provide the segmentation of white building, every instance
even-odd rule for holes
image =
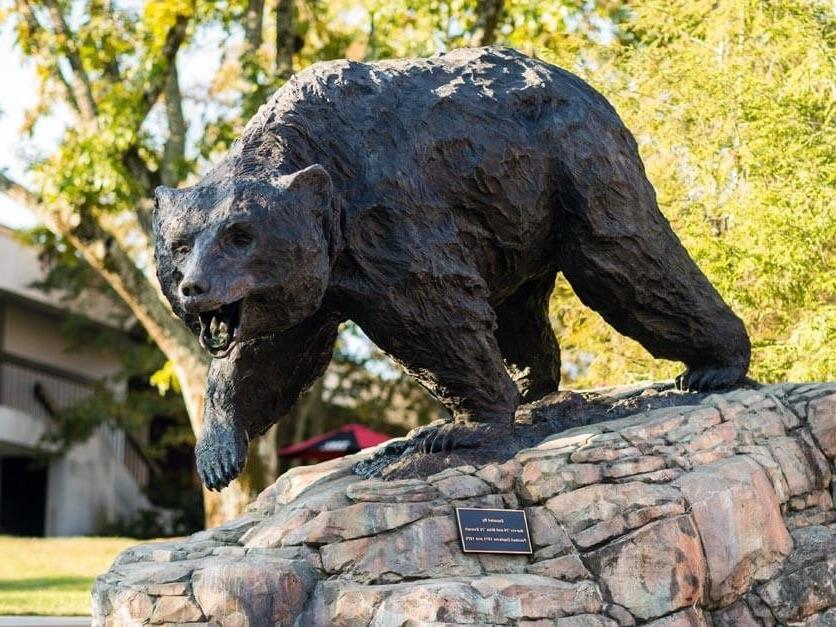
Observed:
[[[43,535],[78,535],[95,533],[102,522],[131,517],[137,510],[151,507],[140,489],[148,482],[149,466],[138,448],[123,431],[104,426],[99,428],[89,440],[72,448],[64,455],[46,460],[37,453],[43,435],[50,427],[50,413],[90,394],[92,384],[117,372],[120,366],[118,356],[91,349],[71,347],[60,331],[60,324],[70,310],[98,324],[110,325],[107,302],[99,294],[88,294],[68,305],[58,298],[31,287],[32,282],[42,277],[43,271],[35,250],[19,243],[10,229],[0,226],[0,534]]]

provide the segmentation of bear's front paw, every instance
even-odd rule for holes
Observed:
[[[248,447],[248,438],[245,432],[237,430],[234,426],[208,424],[205,428],[195,448],[196,461],[198,473],[204,485],[211,490],[219,491],[239,475],[246,462]]]
[[[676,389],[693,392],[705,392],[730,388],[746,381],[746,369],[739,367],[721,367],[689,368],[675,378]]]
[[[513,435],[513,424],[449,422],[428,430],[418,449],[425,453],[450,452],[456,450],[482,448],[509,441]]]

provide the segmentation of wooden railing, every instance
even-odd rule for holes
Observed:
[[[148,483],[152,472],[153,466],[145,455],[137,442],[123,430],[103,423],[98,428],[99,433],[109,444],[116,458],[120,460],[141,487],[145,487]]]
[[[68,407],[90,396],[93,390],[93,381],[84,377],[40,364],[12,355],[0,353],[0,403],[22,411],[28,414],[47,420],[51,418],[51,413]]]
[[[47,421],[51,420],[55,413],[87,398],[93,393],[94,380],[77,374],[35,362],[18,356],[0,352],[0,405],[5,405]],[[137,443],[121,429],[103,423],[97,430],[100,436],[108,442],[114,455],[128,470],[140,486],[144,487],[149,482],[152,466]]]

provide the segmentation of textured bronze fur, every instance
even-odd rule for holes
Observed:
[[[472,446],[473,425],[510,425],[520,400],[531,401],[557,389],[560,370],[559,350],[545,311],[556,273],[563,272],[582,301],[657,357],[683,361],[688,368],[678,381],[684,389],[705,390],[732,385],[746,376],[751,348],[745,329],[686,252],[660,212],[632,137],[606,99],[574,75],[506,48],[460,50],[433,58],[367,64],[339,61],[318,64],[296,75],[257,113],[224,160],[198,184],[185,190],[158,189],[155,225],[158,275],[175,312],[204,337],[216,355],[210,367],[204,431],[197,447],[199,473],[208,487],[221,488],[240,472],[249,440],[279,419],[328,364],[339,323],[350,318],[448,407],[457,421],[440,447]],[[198,325],[199,315],[234,302],[227,315],[236,340]]]

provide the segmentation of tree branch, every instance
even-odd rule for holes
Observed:
[[[147,199],[147,203],[142,203],[136,208],[137,222],[148,241],[152,241],[151,206],[151,194],[156,187],[163,184],[160,172],[151,170],[134,145],[127,150],[122,157],[122,161],[140,188],[140,194]]]
[[[160,167],[160,175],[164,185],[175,187],[181,179],[180,174],[185,156],[186,135],[187,127],[182,108],[182,96],[179,84],[176,63],[172,63],[164,89],[165,107],[169,133],[164,148],[163,158]]]
[[[94,123],[97,115],[97,105],[93,96],[92,86],[78,50],[74,33],[70,31],[62,11],[56,0],[43,0],[50,14],[56,31],[63,40],[64,54],[72,70],[75,79],[72,83],[74,93],[81,117],[87,122]]]
[[[56,62],[58,55],[54,49],[42,50],[40,45],[29,43],[38,55],[44,57],[43,64],[49,67],[52,74],[60,84],[63,89],[68,102],[75,113],[81,117],[82,112],[70,82],[64,74],[59,64]],[[41,33],[45,32],[28,2],[21,0],[16,0],[16,8],[18,13],[25,22],[28,30],[27,35],[31,37],[37,33]]]
[[[83,118],[83,112],[77,100],[73,89],[69,81],[61,70],[60,66],[56,63],[54,65],[53,72],[57,81],[61,84],[71,107],[79,116]]]
[[[169,134],[160,166],[157,171],[151,170],[135,145],[127,149],[122,158],[123,163],[146,196],[150,196],[155,187],[162,184],[176,186],[179,181],[178,171],[185,154],[186,124],[182,109],[182,95],[180,90],[176,64],[176,57],[181,46],[185,40],[189,17],[185,15],[179,15],[172,28],[168,31],[160,56],[160,60],[151,71],[152,80],[142,95],[140,111],[134,125],[137,133],[151,109],[161,94],[165,94],[166,112],[168,120]],[[152,241],[150,207],[137,207],[138,224],[149,241]]]
[[[155,81],[147,88],[142,97],[143,106],[135,129],[140,128],[149,111],[162,93],[165,99],[165,107],[169,132],[159,169],[152,172],[134,144],[123,154],[123,162],[146,196],[150,195],[154,188],[162,184],[174,187],[180,182],[179,170],[185,157],[185,147],[187,126],[182,109],[182,94],[180,89],[176,63],[176,56],[185,38],[188,17],[181,15],[167,34],[161,55],[161,68],[159,65],[152,70],[152,76],[162,76],[162,80]],[[152,239],[149,207],[137,207],[138,223],[147,238]]]
[[[11,179],[2,172],[0,172],[0,191],[19,204],[28,207],[32,205],[38,204],[38,200],[35,194],[22,185]]]
[[[162,184],[162,180],[159,171],[151,170],[147,163],[141,155],[136,145],[127,149],[122,157],[122,161],[125,166],[130,172],[135,181],[147,196],[158,186]]]
[[[180,47],[185,39],[190,16],[181,14],[176,17],[175,23],[168,32],[160,54],[159,60],[151,70],[149,84],[142,94],[139,111],[135,123],[135,128],[138,132],[145,119],[164,90],[170,71]]]

